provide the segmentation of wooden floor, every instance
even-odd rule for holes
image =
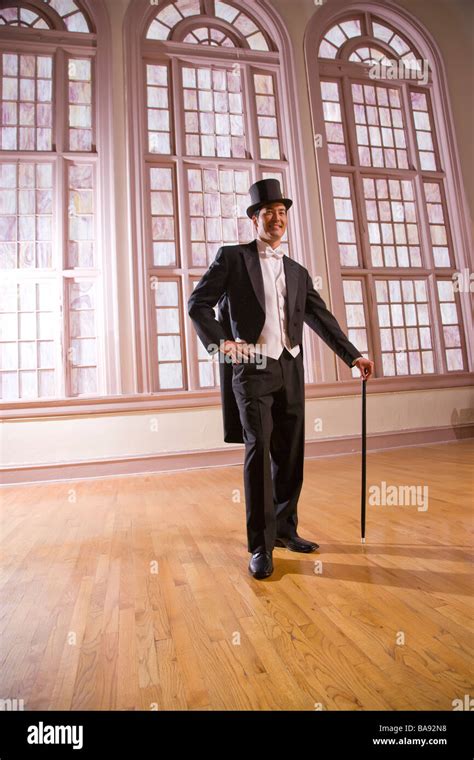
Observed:
[[[275,572],[271,578],[258,582],[249,575],[241,467],[2,488],[1,698],[23,699],[25,710],[208,710],[368,710],[452,710],[452,701],[472,693],[472,576],[470,567],[473,441],[368,454],[368,484],[428,485],[429,507],[424,513],[413,506],[368,506],[366,544],[362,547],[359,536],[359,455],[306,461],[304,486],[299,505],[299,534],[321,544],[318,554],[300,555],[279,548],[274,551]]]

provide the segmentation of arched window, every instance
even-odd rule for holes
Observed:
[[[24,27],[32,29],[55,29],[73,32],[87,33],[92,31],[91,24],[86,14],[81,8],[80,3],[73,0],[44,0],[40,3],[18,3],[14,2],[10,3],[6,0],[0,10],[0,26]]]
[[[232,4],[217,0],[213,3],[203,2],[199,0],[177,0],[177,2],[169,4],[157,13],[150,26],[147,33],[147,39],[183,41],[194,44],[209,44],[248,48],[253,50],[268,51],[272,49],[271,43],[259,26],[246,11]],[[203,18],[195,19],[202,15],[208,15],[203,25]],[[225,37],[231,41],[225,42]]]
[[[1,97],[0,126],[0,266],[2,273],[0,316],[0,397],[4,400],[22,400],[96,395],[103,391],[97,344],[100,324],[100,298],[97,290],[100,277],[100,267],[96,245],[96,190],[97,160],[94,94],[95,29],[83,3],[70,0],[29,0],[26,4],[4,2],[0,11],[0,69]]]
[[[452,126],[446,122],[446,93],[440,72],[438,55],[424,31],[403,12],[380,3],[364,4],[364,9],[338,4],[315,13],[305,40],[315,134],[322,137],[318,156],[333,292],[345,314],[349,338],[364,352],[371,351],[379,376],[424,376],[464,372],[470,368],[466,330],[469,322],[468,293],[457,292],[456,275],[467,263],[467,227],[457,192],[460,174],[454,160],[456,153]]]
[[[284,190],[288,190],[288,149],[280,103],[281,83],[279,53],[266,28],[252,11],[252,4],[199,0],[179,0],[145,8],[137,82],[131,61],[129,85],[131,89],[130,118],[138,136],[139,150],[131,155],[142,166],[142,224],[137,224],[137,270],[141,285],[142,308],[146,315],[142,389],[151,391],[216,389],[219,379],[217,360],[209,358],[188,321],[185,306],[194,285],[215,257],[220,246],[248,242],[256,236],[246,213],[249,186],[258,179],[278,177]],[[129,10],[135,15],[146,5],[138,3]]]

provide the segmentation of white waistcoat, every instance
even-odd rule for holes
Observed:
[[[262,271],[265,296],[265,305],[266,317],[264,326],[257,342],[256,352],[278,360],[285,347],[295,358],[300,351],[299,345],[290,348],[287,330],[286,283],[283,261],[283,252],[280,247],[274,250],[264,241],[257,237],[258,253]],[[265,255],[265,251],[276,253],[277,255]]]

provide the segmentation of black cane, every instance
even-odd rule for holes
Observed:
[[[366,379],[362,377],[362,469],[361,492],[361,544],[365,543],[366,506]]]

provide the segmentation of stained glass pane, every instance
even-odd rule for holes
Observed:
[[[246,214],[248,203],[248,189],[251,183],[249,171],[236,169],[209,169],[187,168],[187,174],[190,215],[192,266],[205,266],[211,263],[221,245],[230,245],[248,241],[252,236],[252,225]]]
[[[44,398],[56,395],[56,367],[59,336],[59,305],[55,283],[47,280],[19,282],[4,280],[0,288],[0,398],[4,400]]]
[[[382,357],[382,364],[385,375],[429,374],[434,372],[434,360],[430,321],[430,314],[426,281],[422,280],[393,280],[376,280],[376,295]]]
[[[48,26],[38,14],[24,8],[17,7],[17,8],[12,7],[10,8],[7,7],[0,11],[0,25],[19,26],[34,28],[48,28]]]
[[[365,296],[363,289],[363,284],[361,280],[347,279],[343,279],[343,285],[344,297],[347,325],[348,330],[347,333],[348,337],[358,348],[363,355],[367,357],[368,347],[368,339],[364,306]],[[360,371],[356,367],[352,369],[352,377],[360,377]]]
[[[398,90],[387,87],[371,85],[363,85],[352,83],[352,90],[353,106],[357,140],[359,161],[361,166],[371,166],[390,169],[408,169],[407,142]]]
[[[260,157],[263,159],[281,159],[281,154],[280,140],[276,113],[276,102],[274,81],[272,75],[260,74],[254,74],[254,85],[256,101],[257,121],[260,149]]]
[[[177,389],[183,387],[182,343],[179,315],[181,298],[177,280],[152,277],[150,281],[154,302],[156,345],[158,368],[158,380],[160,389]]]
[[[52,221],[53,201],[52,164],[43,163],[20,162],[0,164],[0,269],[31,268],[49,268],[53,267],[52,256]]]
[[[319,52],[319,57],[328,58],[336,58],[339,49],[347,40],[360,35],[361,33],[360,21],[357,19],[350,19],[334,26],[329,29],[320,45]]]
[[[407,40],[403,39],[398,33],[387,26],[372,20],[373,38],[380,40],[391,48],[393,54],[389,54],[381,47],[364,44],[355,48],[349,56],[349,60],[364,64],[381,63],[386,66],[391,66],[393,60],[401,60],[407,69],[421,71],[423,67],[423,62],[420,55],[414,51]],[[361,29],[360,20],[352,19],[333,26],[326,33],[319,47],[319,57],[334,59],[340,54],[345,43],[350,39],[361,35]]]
[[[92,164],[68,164],[67,176],[68,180],[68,249],[67,258],[68,266],[72,268],[79,267],[93,267],[95,263],[94,248],[94,173]]]
[[[70,58],[68,62],[68,81],[69,119],[69,146],[71,151],[92,151],[92,67],[90,59]]]
[[[175,220],[173,186],[173,174],[171,168],[161,167],[150,167],[150,199],[152,246],[152,258],[153,266],[176,266]]]
[[[434,261],[435,267],[450,267],[452,258],[450,248],[450,242],[445,202],[441,184],[434,182],[424,181],[423,183],[425,194],[426,206]]]
[[[325,125],[325,134],[328,152],[329,162],[335,164],[348,164],[340,102],[339,83],[324,80],[321,84],[321,92]]]
[[[453,280],[438,280],[437,285],[438,295],[440,306],[441,320],[443,327],[443,333],[446,361],[448,371],[461,371],[465,369],[461,338],[461,325],[460,314]]]
[[[249,47],[255,50],[269,50],[268,44],[262,30],[259,29],[257,25],[247,14],[224,2],[217,1],[215,4],[215,13],[216,17],[221,18],[234,26],[234,27],[246,40]]]
[[[0,148],[4,150],[23,150],[38,151],[51,150],[52,146],[52,57],[9,53],[2,53],[1,105],[0,114]]]
[[[421,267],[421,252],[413,188],[411,180],[387,179],[364,177],[363,184],[368,225],[368,233],[373,267],[385,266],[390,267]]]
[[[76,279],[68,282],[69,332],[69,345],[67,353],[72,396],[91,395],[97,393],[98,380],[97,375],[97,338],[95,282]]]
[[[18,7],[4,7],[0,12],[0,25],[16,26],[27,27],[35,29],[48,29],[52,28],[49,22],[45,21],[39,14],[30,9],[20,6]],[[90,31],[88,22],[84,14],[80,11],[75,3],[71,0],[44,0],[44,2],[49,4],[63,19],[68,31],[81,32],[86,33]]]
[[[332,177],[333,199],[334,205],[341,266],[358,266],[359,262],[353,205],[351,181],[349,177],[338,175]]]
[[[148,148],[150,153],[165,154],[169,154],[171,151],[170,128],[171,130],[170,119],[168,85],[168,68],[164,65],[157,65],[147,64],[147,114],[148,136]]]
[[[188,67],[182,68],[183,98],[185,113],[185,153],[190,156],[216,156],[242,158],[246,156],[246,144],[240,74],[237,70]]]
[[[203,27],[194,29],[184,37],[183,42],[190,44],[197,44],[208,45],[217,47],[221,46],[226,47],[234,47],[234,43],[232,39],[219,30],[211,27]]]
[[[177,0],[177,2],[168,5],[156,14],[147,31],[147,39],[165,40],[169,39],[172,29],[185,18],[192,16],[199,15],[201,11],[199,0]],[[270,50],[263,32],[247,14],[224,2],[215,2],[214,7],[215,16],[234,26],[236,34],[246,40],[248,47],[257,50]],[[184,35],[183,41],[192,44],[216,45],[233,46],[233,41],[220,28],[206,27],[196,27]]]
[[[434,144],[432,124],[429,109],[429,95],[428,91],[416,90],[411,89],[410,94],[412,111],[415,129],[418,152],[419,162],[421,170],[425,170],[436,171],[438,168]]]

